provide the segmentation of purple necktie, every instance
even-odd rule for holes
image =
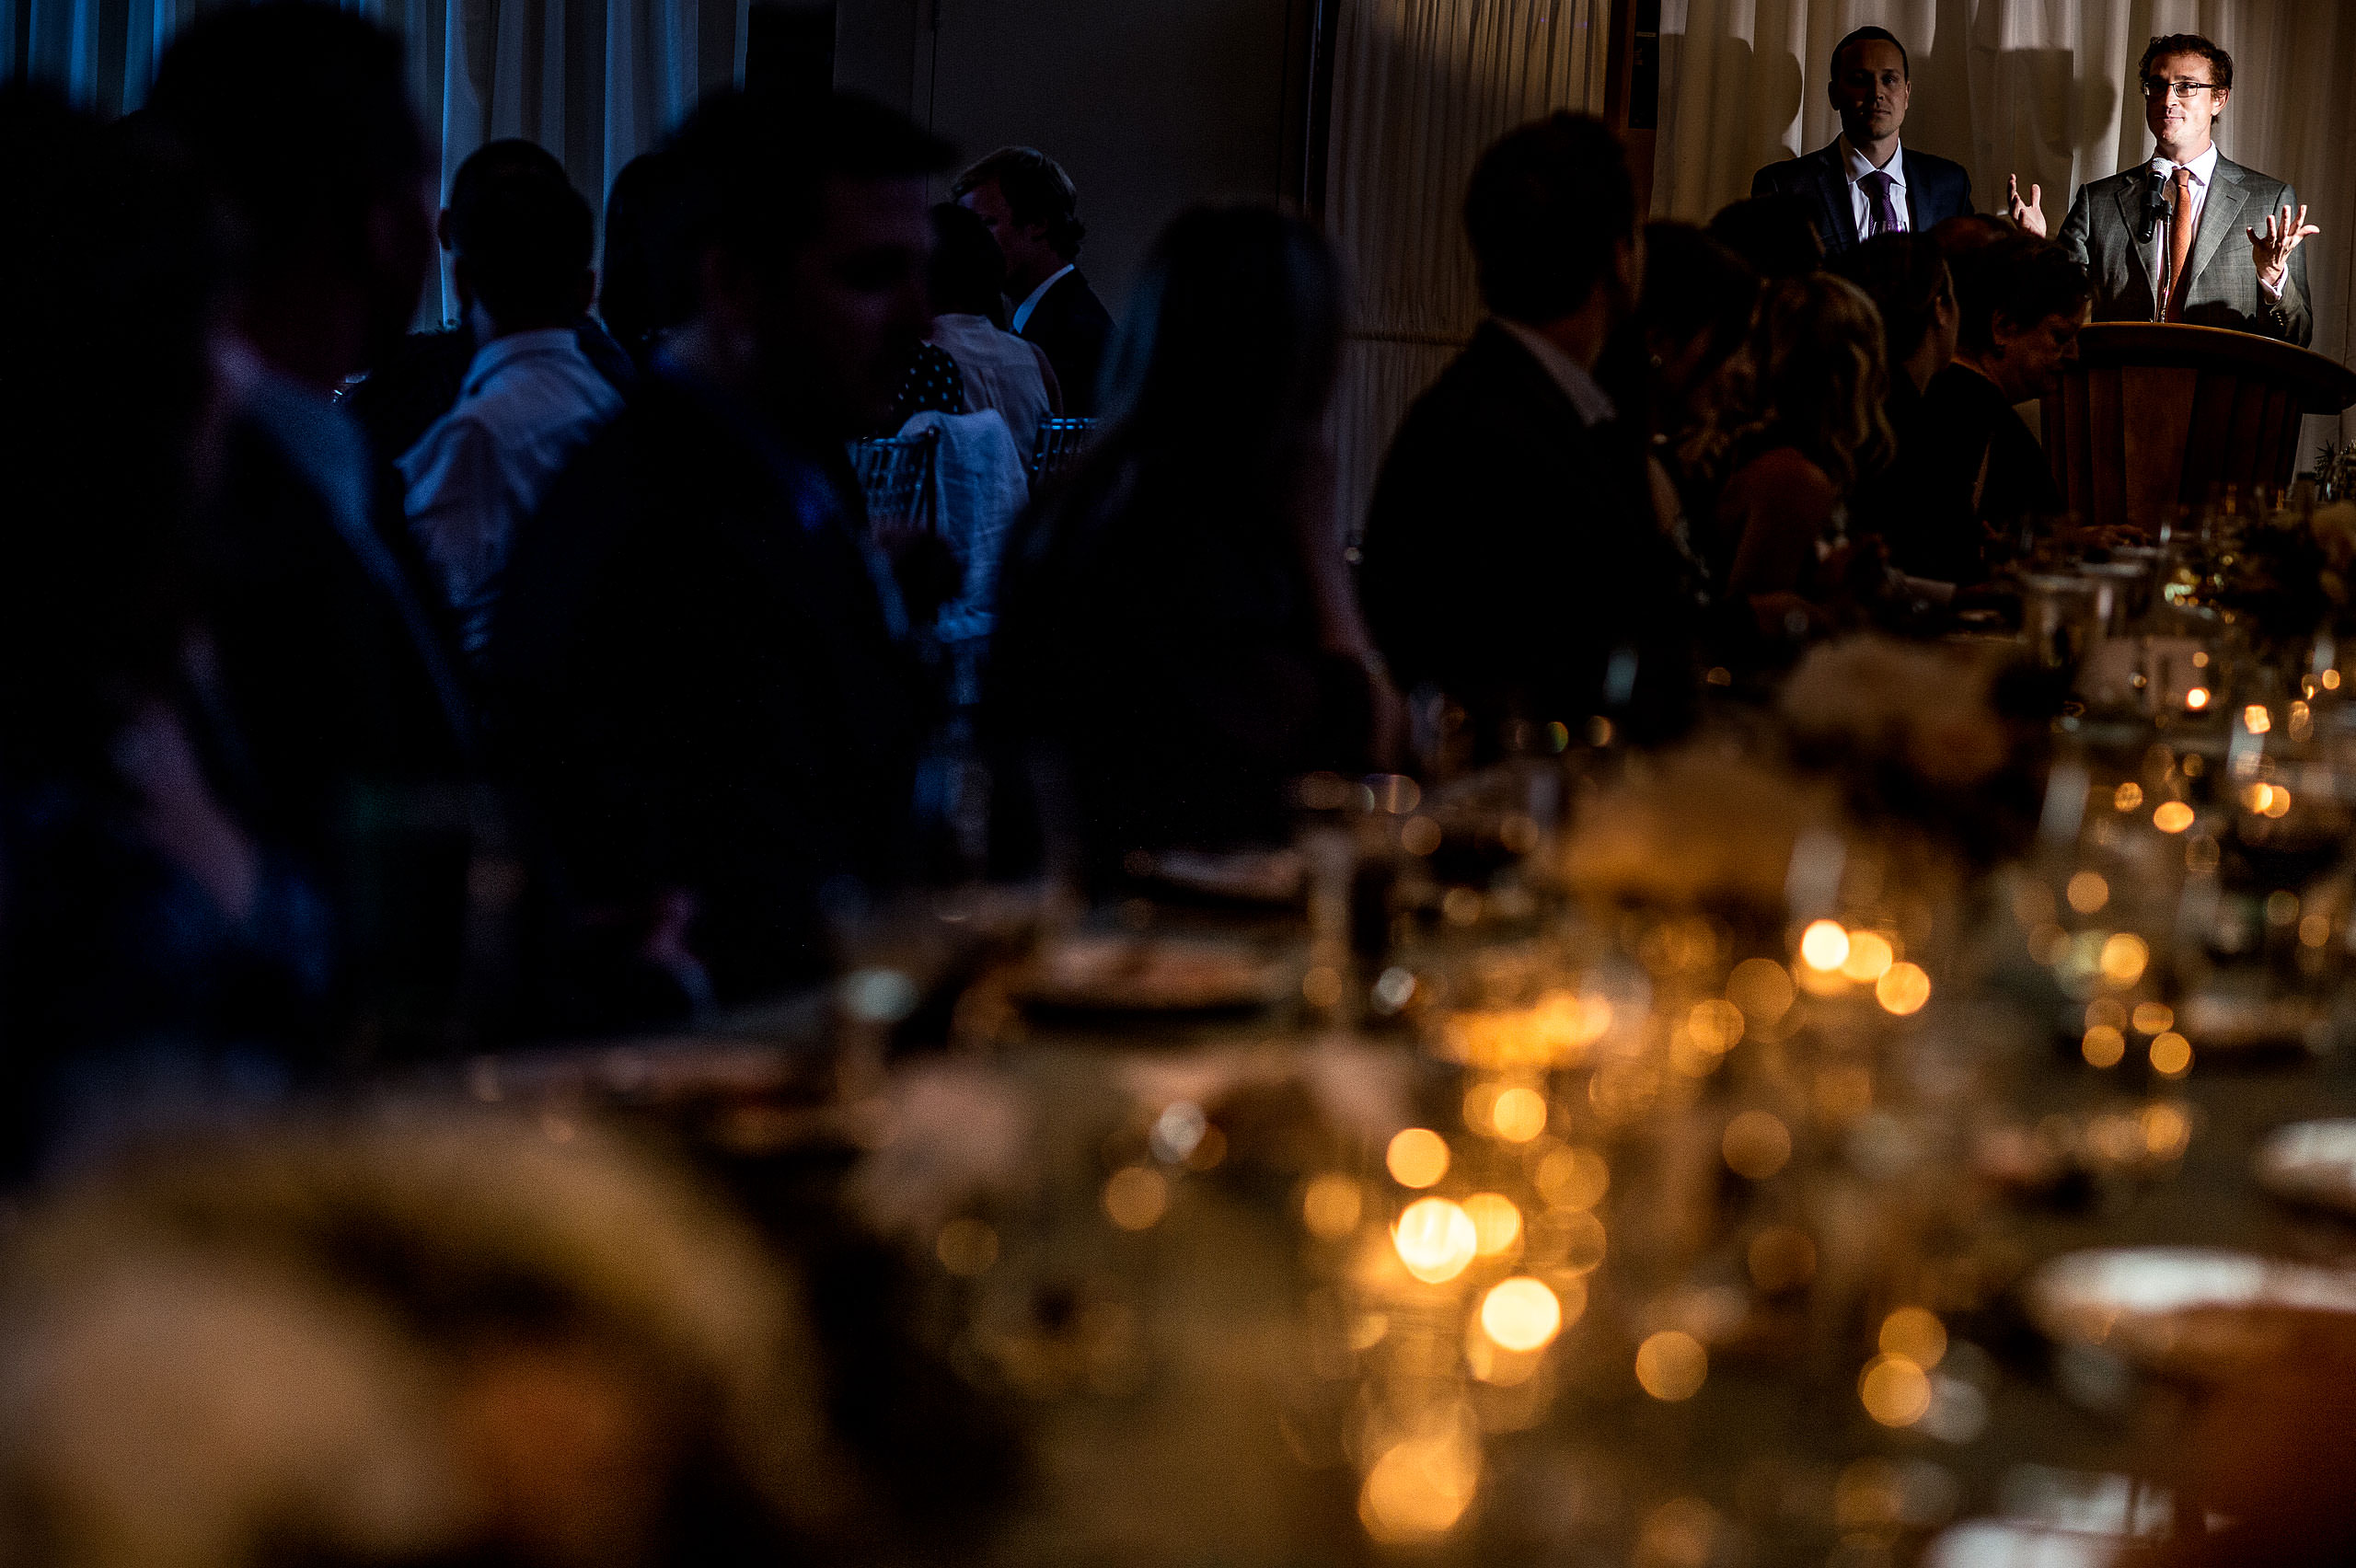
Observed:
[[[1864,175],[1859,181],[1868,195],[1870,206],[1868,237],[1899,231],[1899,221],[1890,199],[1892,179],[1885,171],[1876,170]]]

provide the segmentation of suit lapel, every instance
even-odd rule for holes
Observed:
[[[1857,243],[1853,208],[1838,141],[1814,155],[1817,191],[1826,254],[1832,255],[1853,248]]]
[[[1908,207],[1908,231],[1919,235],[1931,225],[1925,222],[1921,193],[1923,188],[1922,170],[1919,166],[1910,172],[1905,190]]]
[[[2196,288],[2226,239],[2241,224],[2241,213],[2247,198],[2243,168],[2220,156],[2213,169],[2212,185],[2205,200],[2189,268],[2190,285]]]
[[[2147,296],[2157,303],[2157,283],[2143,245],[2138,238],[2142,208],[2151,176],[2148,165],[2137,178],[2121,182],[2116,189],[2116,203],[2136,275],[2142,280]]]

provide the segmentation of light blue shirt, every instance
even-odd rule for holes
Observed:
[[[516,530],[537,509],[549,484],[576,450],[622,407],[621,395],[581,352],[573,329],[569,327],[507,334],[482,345],[470,363],[457,401],[397,463],[406,486],[405,510],[410,528],[439,579],[448,603],[461,617],[462,642],[469,659],[479,660],[487,647],[501,577]]]

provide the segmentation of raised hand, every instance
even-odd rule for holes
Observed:
[[[2292,254],[2306,237],[2319,233],[2320,229],[2306,223],[2308,208],[2302,203],[2293,218],[2292,208],[2286,203],[2277,214],[2269,213],[2263,234],[2254,227],[2246,229],[2253,247],[2254,259],[2261,280],[2270,288],[2280,288]]]
[[[2025,201],[2019,190],[2016,174],[2008,177],[2007,214],[2023,231],[2039,237],[2047,237],[2049,231],[2048,223],[2041,208],[2041,186],[2033,183],[2028,196]]]

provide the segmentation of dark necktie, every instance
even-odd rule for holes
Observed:
[[[1861,177],[1860,183],[1866,192],[1869,200],[1868,237],[1900,231],[1900,225],[1890,196],[1893,180],[1885,171],[1877,170]]]
[[[2171,285],[2164,319],[2180,322],[2189,290],[2189,265],[2194,240],[2194,220],[2190,170],[2181,167],[2173,171],[2174,203],[2170,229]]]

